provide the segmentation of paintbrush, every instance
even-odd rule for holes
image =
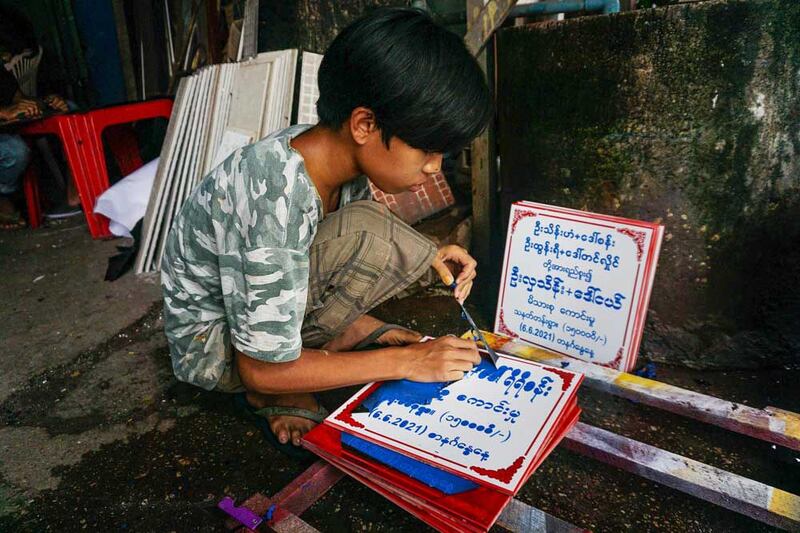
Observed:
[[[478,328],[473,319],[466,309],[463,303],[462,304],[457,298],[456,300],[461,308],[462,316],[468,323],[473,334],[473,339],[482,343],[486,350],[493,365],[493,366],[497,366],[498,355],[496,353],[488,343],[484,337],[480,329]],[[455,289],[457,285],[455,281],[450,286],[451,289]]]

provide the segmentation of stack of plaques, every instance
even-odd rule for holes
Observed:
[[[143,225],[140,248],[135,267],[137,273],[158,271],[167,235],[177,214],[197,183],[215,166],[236,149],[289,125],[291,116],[297,56],[296,49],[261,54],[245,62],[209,66],[181,80],[163,146]]]
[[[501,354],[496,367],[486,358],[460,381],[449,383],[418,383],[407,381],[375,383],[366,386],[303,438],[304,446],[407,511],[440,531],[486,531],[493,525],[505,506],[577,421],[580,411],[575,396],[584,375]]]

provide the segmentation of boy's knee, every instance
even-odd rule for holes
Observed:
[[[355,268],[373,278],[379,278],[382,274],[392,257],[395,244],[383,235],[374,233],[369,231],[363,231],[358,233],[356,247],[351,257],[351,263]],[[367,264],[372,268],[364,268]]]
[[[386,219],[394,216],[394,215],[385,204],[372,200],[359,200],[349,204],[344,208],[351,212],[351,216],[360,217],[367,219],[371,217],[379,217],[382,219]]]
[[[346,206],[348,220],[347,227],[354,232],[365,232],[387,241],[392,241],[398,225],[405,225],[405,223],[394,214],[385,204],[375,201],[364,200],[351,203]]]
[[[385,204],[375,201],[359,201],[349,204],[346,209],[351,209],[352,222],[349,226],[361,234],[361,240],[365,239],[371,242],[381,241],[385,246],[375,246],[370,250],[374,254],[385,253],[381,250],[388,250],[389,255],[402,260],[407,257],[415,257],[427,255],[437,248],[431,241],[420,234],[395,215]],[[390,251],[394,249],[394,254]]]

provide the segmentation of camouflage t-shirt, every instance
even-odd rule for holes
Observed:
[[[306,303],[309,274],[309,249],[323,214],[321,200],[306,171],[302,156],[290,146],[289,140],[312,126],[296,125],[275,133],[232,154],[200,182],[179,213],[168,237],[161,267],[165,326],[176,378],[209,389],[214,388],[230,360],[230,342],[240,351],[259,360],[271,362],[290,361],[300,356],[301,330]],[[339,206],[370,197],[367,179],[363,176],[341,187]]]

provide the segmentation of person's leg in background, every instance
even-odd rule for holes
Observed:
[[[53,199],[54,205],[44,214],[47,219],[58,219],[70,217],[81,213],[80,199],[73,179],[68,168],[64,168],[55,156],[56,150],[52,141],[46,137],[36,139],[35,144],[44,163],[60,189],[64,192],[64,197],[58,200]],[[61,113],[77,111],[79,107],[74,102],[53,94],[48,96],[44,100],[51,109]]]
[[[10,196],[19,190],[22,176],[30,160],[30,149],[23,139],[16,135],[0,134],[0,229],[11,229],[25,227],[25,222],[20,213],[15,207]]]

